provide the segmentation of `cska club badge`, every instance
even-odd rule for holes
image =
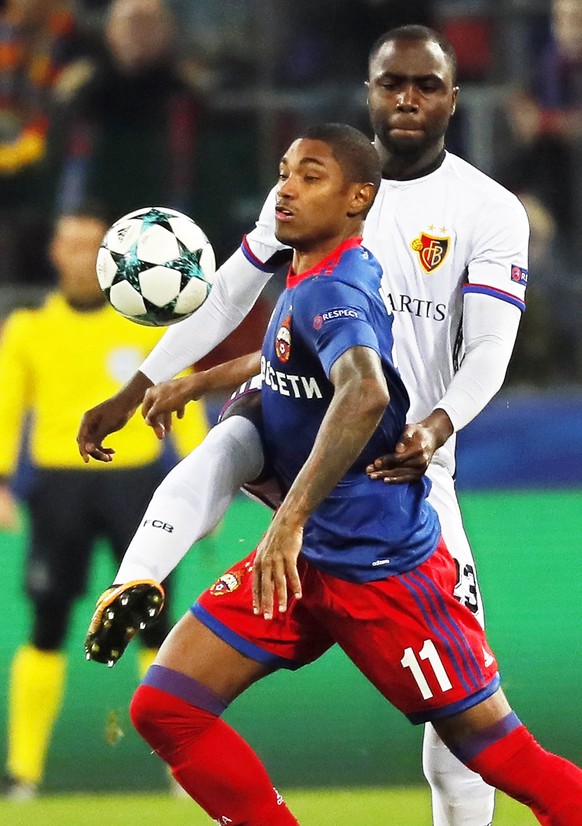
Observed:
[[[418,255],[419,261],[424,271],[428,274],[432,273],[441,266],[445,259],[449,249],[450,241],[450,237],[435,237],[423,232],[420,236],[412,241],[411,247]]]
[[[231,571],[222,575],[209,589],[210,593],[214,596],[222,596],[231,593],[240,587],[242,579],[242,571]]]
[[[279,329],[277,333],[275,347],[277,356],[279,360],[285,363],[289,360],[291,353],[291,315],[288,315]]]

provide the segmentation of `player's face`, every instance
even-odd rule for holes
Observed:
[[[100,244],[108,227],[100,220],[87,216],[64,216],[58,221],[51,245],[51,259],[58,273],[61,290],[72,303],[79,306],[92,306],[105,300],[96,276],[96,259]]]
[[[400,158],[414,160],[434,150],[438,153],[444,144],[444,136],[451,116],[454,112],[458,89],[453,84],[452,67],[447,57],[437,43],[421,40],[396,40],[385,43],[370,63],[368,87],[368,104],[371,123],[380,145],[379,150]]]
[[[332,241],[344,232],[357,185],[346,183],[341,166],[326,143],[318,140],[300,139],[292,144],[280,163],[275,216],[276,220],[276,235],[279,240],[298,250],[310,250]]]

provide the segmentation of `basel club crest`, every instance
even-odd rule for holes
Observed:
[[[291,326],[291,317],[289,314],[283,322],[277,333],[275,347],[277,356],[279,360],[285,363],[289,360],[291,352],[291,334],[290,330]]]
[[[445,260],[450,244],[450,237],[435,237],[423,232],[420,236],[412,241],[411,247],[418,255],[419,261],[424,271],[429,274],[435,271]]]

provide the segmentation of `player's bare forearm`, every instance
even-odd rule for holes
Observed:
[[[114,449],[104,447],[102,443],[105,438],[112,433],[122,429],[132,416],[143,399],[147,389],[153,384],[142,372],[138,371],[117,394],[99,404],[85,413],[82,419],[77,436],[77,443],[80,454],[86,463],[92,458],[104,462],[109,462],[113,460]]]
[[[321,425],[309,457],[296,478],[281,507],[294,513],[305,522],[309,516],[337,484],[362,451],[378,424],[389,402],[389,396],[379,357],[374,351],[366,347],[353,347],[341,356],[333,366],[330,377],[334,387],[334,396]]]
[[[222,392],[233,390],[248,379],[257,374],[260,369],[260,350],[216,366],[205,371],[201,371],[181,378],[163,382],[148,389],[142,404],[142,414],[147,424],[153,428],[159,438],[163,438],[166,432],[171,430],[173,412],[181,419],[184,414],[186,404],[199,399],[212,392]]]
[[[253,590],[254,610],[268,618],[273,616],[274,595],[277,594],[279,611],[286,611],[288,586],[297,598],[302,594],[296,563],[301,546],[303,526],[311,514],[338,483],[360,454],[375,430],[389,402],[389,396],[379,357],[373,350],[365,347],[353,347],[341,356],[333,366],[330,377],[335,389],[334,396],[323,420],[309,456],[296,478],[257,550],[254,566]]]
[[[443,410],[438,408],[420,422],[406,425],[393,453],[387,454],[377,458],[373,464],[368,466],[366,470],[371,479],[381,480],[387,483],[408,483],[418,481],[426,471],[436,450],[443,445],[452,434],[454,429],[448,414]]]
[[[240,385],[260,372],[260,368],[261,350],[245,355],[216,366],[204,372],[205,393],[233,390]]]

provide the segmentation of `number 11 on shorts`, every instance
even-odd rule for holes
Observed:
[[[422,648],[417,656],[411,647],[406,648],[403,656],[401,660],[401,665],[405,668],[409,668],[417,684],[422,696],[426,700],[432,698],[433,694],[428,683],[419,660],[428,661],[442,691],[445,692],[452,688],[452,684],[450,681],[440,657],[432,640],[425,640]]]

